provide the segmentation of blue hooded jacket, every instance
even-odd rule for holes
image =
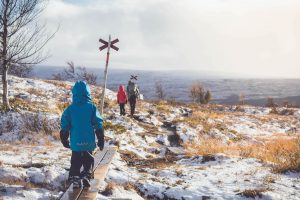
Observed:
[[[73,101],[71,105],[65,109],[62,115],[61,120],[61,129],[68,133],[70,130],[70,146],[72,151],[92,151],[96,148],[95,135],[95,129],[102,129],[103,120],[96,106],[92,103],[91,92],[89,86],[83,81],[77,81],[74,86],[72,90],[73,97]]]

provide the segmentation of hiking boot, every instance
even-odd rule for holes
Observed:
[[[90,187],[91,186],[90,181],[92,177],[92,174],[87,172],[85,172],[82,174],[82,178],[83,186],[86,187]]]
[[[73,177],[72,178],[73,187],[74,189],[77,188],[81,188],[82,186],[82,182],[79,176],[75,176]]]
[[[90,181],[91,180],[87,177],[83,177],[82,181],[83,183],[83,187],[90,187],[91,186]]]

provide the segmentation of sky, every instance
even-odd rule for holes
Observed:
[[[99,38],[107,40],[109,35],[120,40],[117,44],[120,50],[111,52],[109,68],[113,68],[149,70],[174,70],[197,71],[206,71],[218,74],[231,74],[256,78],[300,78],[300,0],[294,0],[148,0],[50,0],[42,16],[42,20],[46,21],[48,32],[54,31],[59,24],[60,28],[55,37],[48,45],[46,50],[50,52],[51,56],[43,65],[65,66],[67,61],[71,61],[80,66],[104,68],[106,52],[97,50],[102,45],[98,42]]]

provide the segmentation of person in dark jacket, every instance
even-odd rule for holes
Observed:
[[[127,104],[127,95],[126,93],[123,85],[120,85],[119,88],[119,90],[117,94],[117,103],[119,104],[120,108],[120,115],[124,115],[126,114],[125,111],[125,104]]]
[[[97,145],[102,151],[104,147],[104,137],[103,120],[99,113],[98,109],[96,107],[92,102],[91,92],[89,86],[83,81],[77,81],[72,89],[72,104],[64,110],[61,119],[61,127],[60,136],[63,146],[72,150],[71,165],[69,175],[69,179],[73,184],[73,188],[79,188],[83,186],[88,188],[90,185],[90,180],[93,176],[94,157],[92,155],[93,151],[96,148],[95,135],[97,136]],[[80,170],[83,165],[83,171],[81,172]],[[69,135],[70,137],[70,143],[69,140]]]
[[[137,84],[131,80],[129,80],[127,87],[127,92],[129,99],[131,111],[131,116],[133,116],[135,112],[136,103],[139,96],[139,90]]]

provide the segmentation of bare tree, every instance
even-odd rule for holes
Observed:
[[[53,79],[58,80],[67,80],[72,81],[83,80],[87,82],[88,84],[95,85],[97,84],[97,75],[87,72],[87,69],[84,67],[79,67],[81,66],[76,67],[74,63],[75,62],[69,61],[71,62],[67,62],[68,67],[64,68],[64,70],[63,71],[52,75]]]
[[[190,89],[190,96],[193,102],[196,103],[201,103],[201,104],[205,103],[205,90],[201,83],[197,81],[193,83]]]
[[[208,90],[207,90],[204,97],[204,103],[207,104],[211,101],[212,97],[211,92]]]
[[[240,93],[239,98],[238,104],[241,105],[245,105],[245,97],[242,93],[241,95]]]
[[[64,70],[63,72],[66,79],[71,79],[71,80],[75,79],[76,76],[75,71],[75,65],[73,61],[69,61],[71,62],[67,62],[68,67],[64,69]]]
[[[190,97],[194,103],[208,104],[211,100],[212,96],[210,91],[205,89],[199,81],[197,81],[193,83],[190,88]]]
[[[64,80],[64,74],[62,73],[55,73],[57,74],[52,74],[52,79],[57,80],[61,80],[59,81]]]
[[[16,65],[12,65],[9,67],[8,74],[9,74],[20,77],[28,77],[31,73],[33,69],[33,66],[31,65],[18,65],[14,64]]]
[[[46,32],[45,25],[41,25],[38,22],[39,17],[45,7],[42,0],[0,0],[0,49],[1,61],[3,92],[3,104],[5,108],[10,108],[8,97],[8,83],[7,76],[9,68],[13,65],[32,65],[40,63],[49,57],[43,54],[42,50],[52,37],[53,38],[56,32],[49,35]]]
[[[67,63],[67,67],[62,70],[64,71],[60,72],[56,73],[57,74],[52,74],[53,79],[58,80],[67,80],[72,81],[76,80],[75,65],[72,61],[68,62]]]
[[[264,106],[269,107],[273,107],[271,108],[277,107],[277,104],[273,101],[275,100],[271,97],[268,97],[267,100],[266,105]]]
[[[95,85],[97,84],[97,75],[96,75],[92,73],[88,73],[85,67],[78,67],[78,69],[76,69],[80,72],[77,73],[77,79],[80,80],[85,80],[88,84]]]
[[[165,98],[165,92],[161,82],[159,81],[158,80],[155,84],[155,86],[156,92],[155,90],[157,98],[160,100],[164,100]]]

